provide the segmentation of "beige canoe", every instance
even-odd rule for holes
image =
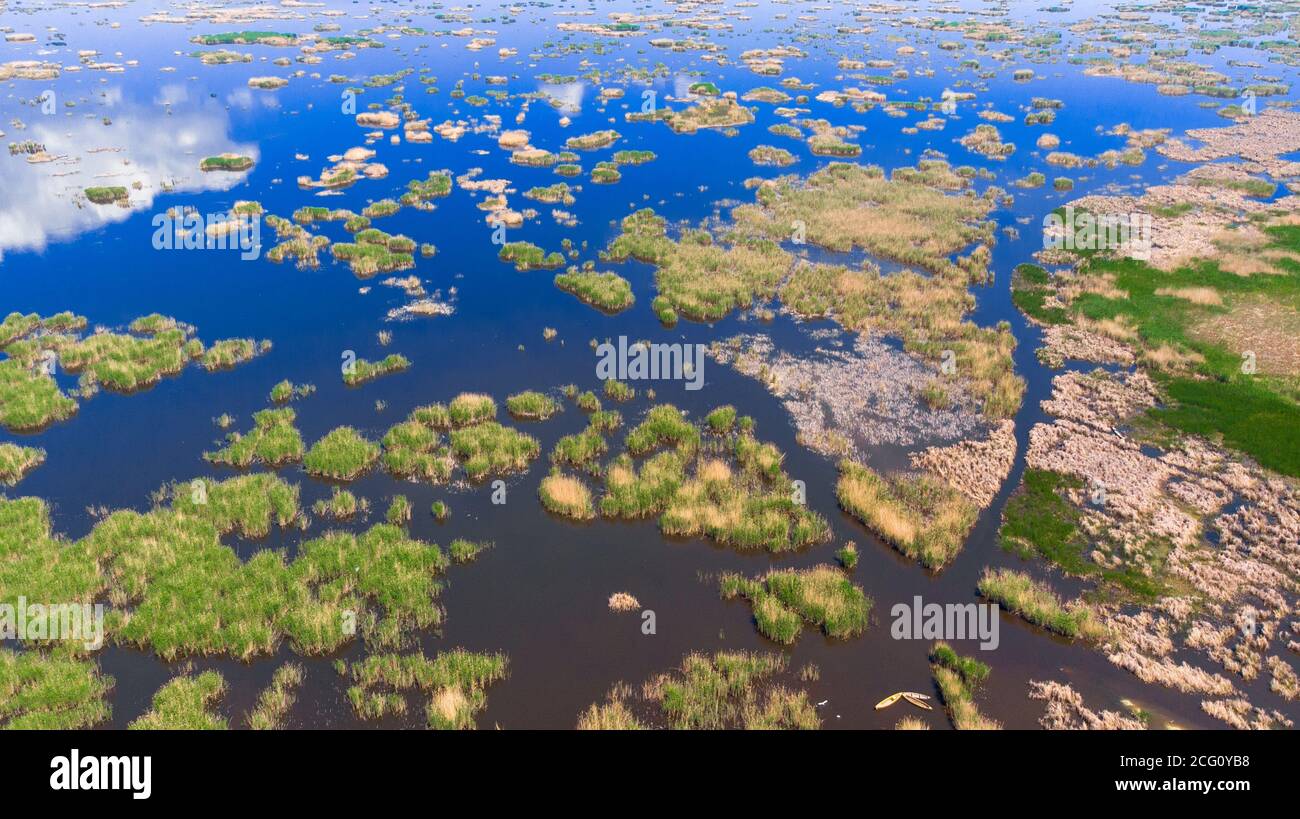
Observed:
[[[924,710],[933,710],[931,706],[924,701],[930,697],[909,692],[903,692],[902,696],[906,701],[915,706]]]
[[[903,696],[903,692],[897,692],[881,700],[875,705],[875,709],[878,710],[889,707],[898,701]]]
[[[931,696],[916,692],[901,691],[890,695],[878,702],[875,706],[875,710],[880,710],[891,706],[897,702],[900,698],[919,708],[926,710],[934,710],[925,701],[931,699]]]

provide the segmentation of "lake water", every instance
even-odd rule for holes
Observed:
[[[601,315],[555,287],[549,271],[518,272],[499,260],[478,196],[458,187],[427,213],[408,207],[376,225],[438,247],[433,259],[417,257],[413,273],[455,305],[454,315],[386,322],[386,312],[407,302],[401,290],[357,277],[325,252],[318,270],[239,259],[233,252],[155,251],[152,217],[169,206],[224,211],[247,198],[286,218],[300,205],[353,209],[404,191],[407,180],[482,167],[482,178],[508,178],[519,191],[561,180],[549,169],[511,165],[492,135],[374,145],[390,174],[320,198],[294,183],[328,165],[327,156],[365,143],[330,74],[364,77],[415,67],[437,77],[438,94],[425,94],[416,73],[400,83],[419,115],[435,123],[498,114],[505,128],[526,127],[534,145],[559,150],[567,137],[613,127],[623,135],[617,149],[647,149],[658,155],[652,163],[622,168],[622,181],[595,186],[584,176],[576,204],[566,207],[580,223],[554,224],[543,205],[541,215],[508,235],[556,251],[565,237],[590,261],[618,234],[617,219],[648,205],[675,223],[727,215],[718,202],[752,202],[746,177],[808,174],[828,162],[767,127],[785,120],[758,103],[756,120],[731,137],[714,131],[678,136],[659,123],[625,123],[645,89],[664,100],[705,79],[738,94],[781,78],[757,76],[737,59],[743,50],[795,43],[807,57],[785,60],[785,74],[817,85],[816,92],[854,85],[836,60],[891,58],[914,75],[882,89],[893,100],[939,99],[945,88],[976,91],[940,131],[900,132],[929,113],[893,117],[809,100],[810,116],[862,127],[860,161],[888,169],[913,165],[927,148],[993,173],[1016,196],[1013,206],[994,212],[1001,227],[1018,227],[1019,239],[999,232],[993,282],[977,289],[976,323],[1009,321],[1019,342],[1014,361],[1029,385],[1017,419],[1017,462],[998,498],[945,571],[933,575],[881,542],[836,507],[834,462],[795,443],[795,428],[778,401],[754,381],[710,361],[698,392],[670,382],[652,386],[696,419],[723,402],[757,418],[759,436],[786,452],[786,471],[807,484],[808,504],[832,522],[834,540],[795,554],[744,553],[701,540],[671,540],[652,521],[569,524],[546,514],[536,500],[548,453],[559,437],[585,426],[575,407],[542,424],[517,424],[541,440],[543,458],[508,481],[508,503],[492,504],[489,486],[447,487],[398,481],[376,470],[349,487],[372,501],[369,519],[345,524],[360,531],[377,521],[394,494],[407,494],[416,511],[410,530],[417,537],[445,545],[458,536],[496,544],[472,563],[449,570],[442,601],[448,613],[441,633],[421,635],[425,653],[461,646],[510,656],[510,678],[491,687],[479,727],[571,727],[618,680],[638,684],[691,652],[724,648],[785,651],[792,667],[818,664],[821,678],[805,686],[828,728],[891,728],[902,713],[871,706],[890,691],[932,689],[926,642],[890,638],[890,607],[920,594],[926,602],[972,602],[984,566],[1026,565],[997,548],[996,531],[1004,500],[1019,481],[1028,432],[1055,375],[1035,360],[1038,332],[1012,307],[1010,271],[1041,247],[1041,218],[1066,201],[1092,191],[1135,188],[1173,177],[1186,169],[1151,152],[1142,166],[1071,170],[1077,189],[1022,190],[1009,185],[1034,170],[1052,174],[1033,142],[1045,130],[1062,138],[1061,149],[1089,157],[1124,143],[1102,132],[1119,124],[1176,130],[1224,124],[1204,98],[1159,96],[1153,86],[1085,76],[1062,56],[1076,40],[1069,31],[1040,64],[972,54],[973,43],[953,54],[936,47],[950,35],[899,25],[902,16],[866,15],[855,23],[851,5],[709,6],[735,29],[698,34],[725,48],[729,65],[647,45],[647,37],[614,40],[564,33],[553,26],[559,21],[602,21],[607,11],[659,11],[658,4],[597,3],[595,17],[557,17],[586,4],[526,9],[515,23],[494,3],[472,8],[470,22],[438,21],[427,6],[367,15],[367,6],[335,2],[342,35],[382,24],[496,31],[496,46],[466,50],[467,37],[411,35],[319,65],[273,66],[269,61],[298,51],[264,46],[231,46],[254,55],[253,63],[206,67],[191,56],[190,36],[243,29],[307,32],[325,17],[233,23],[145,24],[138,19],[165,4],[139,3],[123,9],[41,8],[18,2],[0,14],[0,24],[37,34],[37,43],[0,43],[0,60],[45,59],[73,65],[78,50],[101,51],[100,60],[139,61],[120,72],[66,71],[56,80],[0,83],[0,128],[8,141],[36,139],[51,152],[81,157],[79,175],[65,178],[59,165],[30,166],[19,157],[0,158],[0,312],[83,313],[92,324],[120,329],[134,317],[157,311],[195,325],[204,341],[235,336],[271,339],[273,350],[227,372],[192,369],[128,397],[107,391],[84,401],[76,416],[37,434],[0,433],[0,439],[43,447],[48,460],[8,494],[45,497],[58,532],[77,539],[91,529],[89,506],[148,508],[150,492],[169,481],[238,473],[209,465],[201,456],[225,435],[212,421],[224,412],[238,418],[234,429],[248,430],[271,385],[284,378],[315,385],[318,392],[293,404],[307,443],[349,423],[375,440],[415,406],[483,390],[499,399],[523,389],[599,388],[590,338],[706,342],[761,329],[783,346],[806,345],[809,327],[780,314],[768,325],[736,314],[711,325],[683,321],[663,328],[649,307],[655,293],[652,267],[634,262],[612,268],[631,280],[637,303],[619,316]],[[980,704],[984,713],[1010,727],[1035,727],[1042,705],[1027,699],[1027,680],[1070,682],[1092,707],[1115,708],[1122,697],[1184,725],[1214,727],[1194,697],[1143,684],[1095,651],[1067,643],[1010,616],[1001,618],[1001,646],[982,657],[994,670]],[[719,600],[716,574],[830,563],[846,539],[857,542],[861,560],[852,574],[876,604],[866,635],[841,642],[809,629],[788,649],[766,640],[755,629],[748,604]],[[330,657],[304,659],[306,681],[286,723],[292,727],[423,725],[418,708],[399,721],[358,722]],[[182,667],[152,654],[111,645],[97,656],[115,679],[112,725],[120,728],[147,710],[153,692]],[[192,666],[219,669],[230,685],[222,713],[240,715],[248,709],[291,649],[251,663],[195,657]],[[70,193],[98,182],[94,177],[138,172],[153,181],[132,210],[73,206]],[[997,127],[1019,149],[1005,163],[968,153],[958,142],[986,104],[1016,118]],[[414,363],[405,371],[350,390],[338,378],[341,356],[348,350],[369,359],[400,351]],[[1102,5],[1078,3],[1064,13],[1046,13],[1041,3],[1008,3],[1012,18],[1027,20],[1033,34],[1095,17]],[[571,106],[562,111],[536,100],[518,127],[518,98],[475,108],[448,93],[462,78],[466,95],[547,90]],[[645,85],[615,77],[547,87],[540,75],[665,65],[667,75]],[[627,590],[656,613],[657,634],[642,635],[638,616],[613,614],[605,607],[611,592]],[[249,174],[201,175],[200,158],[227,150],[256,156]],[[748,149],[769,143],[795,152],[798,164],[782,169],[754,167]],[[1051,126],[1023,125],[1022,111],[1035,96],[1064,100]],[[260,548],[286,546],[325,529],[272,535],[266,542],[227,540],[244,558]],[[277,472],[302,487],[303,506],[330,495],[295,465]],[[1245,48],[1192,57],[1241,77],[1227,60],[1260,58]],[[265,92],[247,87],[247,78],[312,71]],[[975,55],[995,76],[982,80],[957,64]],[[29,102],[51,88],[59,101],[52,115]],[[626,99],[601,103],[599,85],[626,86]],[[454,511],[440,526],[426,513],[443,498]],[[650,405],[642,395],[620,408],[631,422]],[[384,101],[393,88],[368,88],[358,104]],[[1010,67],[1032,66],[1040,78],[1013,82]],[[348,236],[339,222],[316,226],[335,241]],[[610,43],[606,54],[554,46]],[[911,14],[968,19],[929,5]],[[836,33],[871,20],[874,34]],[[1292,80],[1295,70],[1278,64],[1262,70]],[[58,28],[67,45],[52,45],[46,27]],[[349,660],[364,656],[359,644],[337,655]],[[1267,679],[1241,684],[1255,698]],[[488,75],[509,77],[506,86],[487,86]],[[652,36],[692,37],[681,27]],[[497,47],[517,48],[519,56],[501,59]],[[605,152],[582,154],[588,170]],[[542,341],[542,327],[555,327],[557,340]],[[1063,593],[1076,591],[1070,580],[1054,579]],[[916,46],[918,54],[897,56],[899,45]],[[393,341],[382,348],[375,335],[385,329]]]

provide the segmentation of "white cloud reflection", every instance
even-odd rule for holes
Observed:
[[[227,112],[218,105],[168,114],[163,107],[114,103],[111,107],[112,124],[106,127],[99,117],[32,116],[25,129],[9,132],[5,137],[9,142],[37,141],[55,161],[33,164],[23,155],[0,155],[0,261],[7,250],[43,250],[49,242],[68,240],[109,223],[124,221],[134,211],[152,208],[155,199],[168,186],[176,193],[231,189],[247,177],[244,173],[202,173],[197,166],[203,157],[228,152],[259,158],[256,144],[233,143],[228,134],[230,124]],[[89,204],[79,195],[86,187],[123,186],[130,192],[130,208]],[[164,99],[183,100],[186,95],[165,87],[158,92]]]
[[[558,104],[558,110],[567,113],[581,113],[586,84],[582,82],[561,84],[542,84],[538,90],[549,99]]]

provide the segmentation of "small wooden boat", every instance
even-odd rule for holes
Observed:
[[[921,700],[930,700],[931,696],[921,693],[907,691],[909,692],[900,692],[904,698],[913,698]]]
[[[929,698],[922,695],[916,695],[912,693],[903,693],[902,696],[906,701],[915,706],[924,710],[933,710],[931,706],[924,701],[924,700]],[[919,697],[925,697],[923,699]]]
[[[904,696],[903,692],[898,692],[888,696],[880,701],[875,705],[875,709],[878,710],[886,708],[895,704],[898,700]]]

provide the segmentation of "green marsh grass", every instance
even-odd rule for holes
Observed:
[[[591,174],[591,179],[594,184],[614,184],[620,181],[622,177],[621,171],[616,163],[609,161],[603,161],[597,163],[593,168]]]
[[[963,495],[938,479],[925,474],[882,477],[865,466],[847,460],[841,462],[836,491],[839,505],[897,549],[931,569],[941,568],[951,561],[962,548],[965,538],[975,522],[979,510]]]
[[[121,186],[94,186],[83,189],[84,195],[91,203],[102,205],[128,201],[129,194],[126,188]]]
[[[564,265],[564,255],[557,251],[547,253],[541,248],[531,243],[522,241],[504,244],[499,253],[499,260],[506,262],[513,263],[518,271],[522,272],[534,269],[554,269]]]
[[[847,570],[851,570],[855,568],[858,562],[859,556],[856,545],[852,541],[836,551],[836,556],[843,567]]]
[[[463,563],[472,562],[481,552],[490,547],[491,543],[470,541],[462,538],[457,538],[451,542],[448,549],[451,559],[456,563]]]
[[[531,188],[522,194],[526,198],[549,204],[558,204],[571,205],[576,202],[569,185],[563,181],[549,186],[540,186]]]
[[[403,235],[391,235],[372,227],[367,227],[357,231],[354,235],[355,242],[339,242],[329,245],[332,255],[348,264],[354,275],[360,278],[370,278],[380,273],[406,270],[415,266],[413,254],[416,246],[413,240]]]
[[[486,705],[486,688],[508,676],[508,660],[504,654],[473,653],[458,648],[427,658],[422,654],[374,654],[352,665],[349,671],[354,684],[347,694],[362,718],[376,718],[387,713],[405,713],[405,694],[418,691],[427,698],[425,710],[428,727],[436,729],[474,729],[476,715]]]
[[[454,454],[462,460],[464,469],[469,480],[478,481],[492,475],[506,474],[524,470],[540,453],[540,445],[536,438],[509,427],[503,426],[494,421],[486,421],[478,424],[453,430],[450,434],[451,448]]]
[[[663,404],[652,407],[642,422],[628,432],[624,445],[633,456],[645,455],[663,446],[672,445],[684,454],[693,455],[698,449],[701,438],[699,430],[685,418],[680,410],[669,404]]]
[[[705,418],[710,432],[717,434],[723,434],[730,433],[734,428],[737,415],[735,407],[731,405],[723,405],[712,410]]]
[[[253,356],[270,349],[270,341],[257,342],[250,338],[225,338],[207,348],[199,358],[199,363],[205,370],[228,369],[252,360]]]
[[[720,583],[723,599],[743,597],[751,601],[759,631],[770,638],[785,644],[792,644],[799,633],[802,620],[821,628],[830,638],[843,639],[860,635],[867,627],[873,602],[837,568],[826,564],[803,570],[774,571],[757,580],[750,580],[737,575],[724,575]]]
[[[93,661],[63,656],[54,656],[32,650],[17,652],[0,648],[0,730],[70,730],[88,728],[105,722],[111,717],[111,707],[106,699],[114,684],[114,678],[104,675]]]
[[[649,208],[634,212],[623,220],[621,233],[610,245],[604,256],[617,262],[633,258],[656,266],[655,280],[658,293],[654,309],[662,320],[679,313],[694,321],[713,321],[724,317],[737,308],[748,308],[755,300],[772,298],[791,265],[792,257],[773,240],[737,237],[727,246],[716,243],[709,232],[701,230],[684,231],[677,242],[667,237],[667,222]]]
[[[183,674],[165,684],[153,697],[151,710],[128,725],[129,730],[223,730],[229,727],[226,719],[212,709],[225,693],[227,686],[221,675],[215,671],[207,671],[196,675]]]
[[[656,159],[657,155],[655,152],[647,150],[621,150],[615,152],[612,158],[615,163],[620,166],[629,165],[639,165],[648,163]]]
[[[624,402],[632,400],[636,394],[636,390],[624,382],[616,379],[609,379],[604,382],[603,392],[605,396],[610,399],[617,402]]]
[[[389,524],[401,526],[409,522],[412,517],[412,506],[410,500],[404,495],[397,495],[392,500],[385,514],[385,519]]]
[[[1001,724],[984,716],[975,704],[973,698],[975,692],[986,680],[990,671],[987,665],[975,659],[959,656],[947,643],[939,642],[932,649],[931,658],[933,675],[950,718],[957,730],[1001,730]]]
[[[615,273],[571,268],[568,272],[555,275],[555,284],[559,289],[572,294],[582,301],[607,313],[615,313],[620,312],[632,306],[635,300],[629,281]]]
[[[264,410],[254,413],[254,429],[245,434],[232,433],[228,436],[226,446],[217,451],[205,453],[204,458],[211,462],[242,468],[258,462],[274,467],[301,460],[304,453],[304,443],[300,433],[294,424],[296,417],[295,411],[289,408]]]
[[[411,418],[390,428],[382,440],[382,451],[381,461],[384,468],[395,476],[405,478],[417,478],[436,483],[443,483],[450,479],[455,463],[448,446],[443,443],[442,435],[427,424],[415,419],[419,409]]]
[[[531,420],[546,420],[560,410],[560,406],[558,402],[543,393],[529,390],[512,395],[507,398],[506,405],[508,412],[515,418]]]
[[[1029,622],[1067,637],[1094,640],[1105,637],[1105,628],[1091,609],[1081,602],[1064,604],[1047,584],[1033,579],[1028,574],[1008,569],[996,569],[986,568],[978,582],[978,589],[981,595],[997,603],[1010,612],[1018,615]]]
[[[274,671],[270,685],[259,695],[255,709],[247,716],[248,726],[254,730],[277,730],[283,727],[284,719],[296,700],[296,691],[303,681],[305,674],[303,666],[295,662],[289,662]]]
[[[5,442],[0,444],[0,483],[9,486],[14,486],[30,472],[45,461],[46,453],[43,449],[21,446]]]
[[[495,419],[497,414],[497,405],[491,396],[479,393],[461,393],[454,398],[448,406],[448,417],[451,424],[458,427]]]
[[[1221,439],[1224,444],[1255,459],[1260,465],[1286,475],[1300,476],[1300,373],[1270,370],[1270,363],[1284,358],[1284,350],[1268,351],[1268,338],[1251,339],[1263,328],[1287,326],[1300,308],[1300,225],[1265,224],[1260,227],[1261,241],[1230,236],[1222,240],[1217,259],[1192,261],[1165,272],[1137,259],[1110,259],[1091,252],[1083,269],[1088,278],[1109,281],[1106,292],[1084,292],[1074,298],[1068,309],[1070,320],[1123,325],[1134,331],[1127,341],[1138,347],[1169,400],[1147,413],[1165,427],[1185,433]],[[1242,351],[1253,347],[1260,357],[1259,373],[1243,374]],[[1265,322],[1249,317],[1262,311],[1270,318]],[[1207,294],[1213,298],[1185,298],[1184,294]]]
[[[303,458],[304,467],[310,475],[336,480],[350,480],[365,472],[380,456],[380,446],[367,439],[351,426],[343,426],[332,430],[315,443]]]
[[[569,150],[592,150],[607,147],[622,137],[618,132],[610,129],[583,135],[568,138],[565,143],[565,148]]]
[[[77,402],[62,392],[53,378],[13,358],[0,361],[0,425],[14,431],[32,431],[69,418],[76,413],[78,406]]]
[[[369,507],[364,498],[359,499],[351,492],[340,487],[333,487],[330,498],[318,500],[311,509],[316,515],[337,520],[345,520],[365,511]]]
[[[371,362],[367,360],[358,358],[351,367],[343,371],[343,382],[349,386],[356,386],[385,375],[405,370],[411,366],[410,360],[401,354],[390,354],[378,362]]]
[[[605,493],[601,500],[601,512],[608,517],[638,518],[661,514],[686,480],[684,458],[677,453],[670,451],[656,454],[646,459],[638,470],[631,457],[625,454],[621,455],[610,464],[606,472]]]
[[[557,442],[550,456],[553,463],[570,465],[583,468],[598,467],[598,459],[608,451],[608,443],[600,430],[590,424],[581,432],[563,436]]]
[[[1083,481],[1076,477],[1044,470],[1026,469],[1021,486],[1009,499],[1004,509],[999,538],[1002,548],[1024,557],[1040,556],[1069,575],[1098,579],[1107,590],[1118,592],[1118,596],[1150,601],[1174,592],[1174,587],[1166,572],[1159,539],[1135,551],[1125,550],[1120,558],[1141,558],[1130,563],[1125,560],[1116,566],[1101,566],[1090,557],[1091,545],[1081,526],[1082,513],[1063,497],[1065,492],[1083,489]]]
[[[54,535],[51,524],[49,507],[44,500],[31,497],[8,499],[0,497],[0,602],[15,606],[20,595],[32,601],[91,602],[103,589],[105,577],[100,564],[82,542],[71,544]]]
[[[670,728],[714,730],[730,728],[820,728],[820,719],[803,693],[791,695],[784,689],[771,684],[772,678],[786,670],[786,659],[778,655],[740,652],[719,652],[711,656],[692,654],[686,657],[678,670],[652,681],[647,686],[658,702]]]

